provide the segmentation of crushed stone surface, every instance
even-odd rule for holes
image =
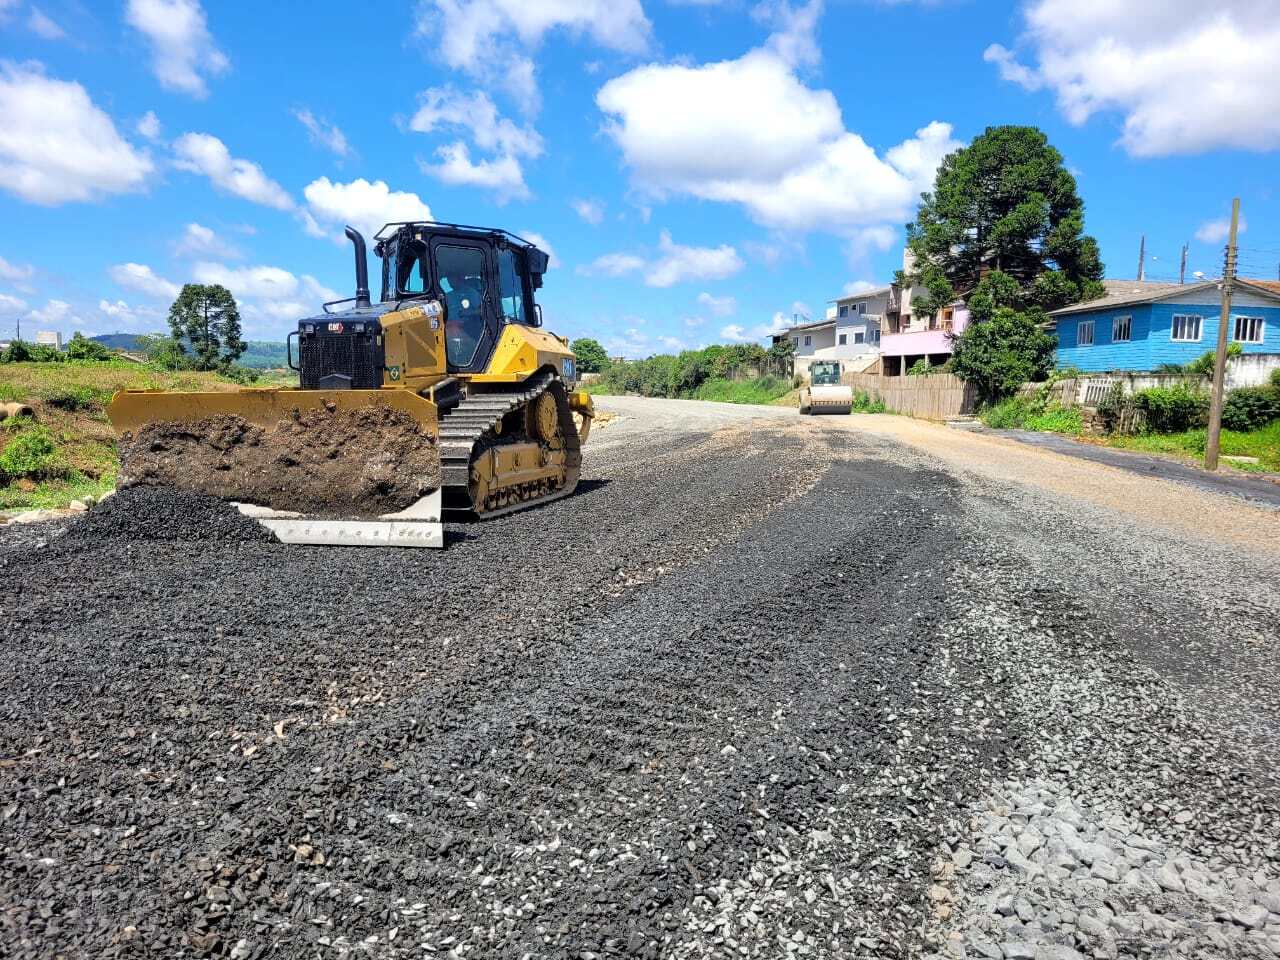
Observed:
[[[108,541],[187,541],[276,542],[276,536],[256,521],[244,516],[231,504],[209,495],[178,490],[170,487],[134,487],[123,489],[94,506],[87,512],[71,519],[62,535],[64,543],[90,546]]]
[[[927,452],[831,426],[753,411],[626,401],[600,443],[588,444],[580,490],[565,501],[487,522],[450,527],[447,551],[341,550],[241,541],[151,541],[125,531],[95,539],[0,530],[0,575],[11,587],[0,646],[0,938],[11,956],[366,957],[948,957],[1273,956],[1280,834],[1273,624],[1280,621],[1276,565],[1226,539],[1145,530],[1103,506],[1059,501],[1055,491],[955,469]]]
[[[441,462],[435,441],[410,414],[380,404],[355,410],[323,409],[297,411],[267,427],[228,414],[187,422],[158,422],[121,439],[121,487],[165,485],[277,509],[338,516],[365,517],[402,510],[441,485]]]

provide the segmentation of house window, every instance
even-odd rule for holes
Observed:
[[[840,305],[839,312],[839,317],[848,317],[848,304]]]
[[[847,345],[847,334],[842,333],[838,335],[838,345]]]
[[[1094,331],[1095,321],[1091,320],[1083,320],[1079,322],[1077,332],[1077,346],[1090,346],[1094,344]]]
[[[854,344],[861,344],[865,343],[865,333],[862,329],[855,332],[854,337]]]
[[[1173,315],[1172,320],[1171,340],[1179,342],[1199,342],[1201,338],[1203,317],[1196,315]]]
[[[795,337],[792,337],[791,340],[793,347],[799,346],[799,339]]]
[[[1113,329],[1112,338],[1113,342],[1129,342],[1131,339],[1131,334],[1132,320],[1131,316],[1120,316],[1113,319]]]
[[[1234,334],[1233,339],[1237,342],[1259,344],[1264,342],[1264,317],[1235,316],[1234,321]]]
[[[880,344],[881,332],[878,327],[873,327],[869,332],[868,342],[872,344]]]
[[[804,335],[804,345],[807,347],[812,345],[812,335]]]
[[[861,302],[857,304],[857,313],[861,315],[865,314],[867,310],[867,302]]]

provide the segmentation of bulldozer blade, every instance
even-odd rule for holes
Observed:
[[[367,547],[444,548],[444,536],[441,514],[442,495],[438,489],[404,510],[373,520],[334,520],[269,509],[250,504],[236,504],[241,513],[253,519],[276,535],[282,543],[306,545]]]
[[[406,389],[356,390],[247,389],[228,392],[125,391],[116,395],[106,412],[122,436],[122,485],[161,485],[214,496],[235,504],[286,542],[340,545],[444,546],[440,515],[442,476],[437,409],[432,401]]]
[[[340,411],[360,409],[375,403],[410,414],[432,435],[438,434],[436,404],[412,391],[403,389],[367,390],[306,390],[291,388],[247,388],[228,392],[169,392],[161,390],[127,390],[118,392],[107,407],[106,413],[117,431],[135,433],[146,425],[162,422],[182,422],[223,415],[237,416],[260,426],[269,426],[297,411],[336,409]]]

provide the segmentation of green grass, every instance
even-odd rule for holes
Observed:
[[[1039,403],[1020,397],[1012,397],[987,407],[979,413],[979,417],[986,426],[996,429],[1024,429],[1043,432],[1053,432],[1073,436],[1081,434],[1083,427],[1079,410],[1052,405],[1041,407]]]
[[[1220,453],[1225,456],[1241,456],[1258,457],[1259,465],[1235,464],[1230,465],[1242,470],[1280,472],[1280,421],[1260,429],[1246,432],[1223,430],[1220,436]],[[1132,436],[1115,435],[1108,439],[1108,444],[1115,447],[1168,455],[1186,459],[1203,459],[1207,432],[1203,428],[1169,434],[1143,434]]]
[[[751,380],[736,380],[712,379],[703,383],[694,393],[694,399],[745,404],[769,404],[788,393],[792,387],[786,379],[767,377]]]

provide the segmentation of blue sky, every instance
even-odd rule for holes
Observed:
[[[1190,243],[1189,271],[1218,272],[1231,196],[1243,198],[1242,274],[1275,278],[1279,273],[1280,1],[1232,0],[1215,5],[1172,0],[1131,11],[1101,0],[1032,0],[1028,3],[723,0],[436,0],[382,4],[376,16],[354,14],[351,4],[218,4],[193,0],[0,0],[0,337],[38,328],[102,332],[162,330],[171,295],[183,281],[224,282],[241,300],[248,336],[281,340],[300,315],[353,287],[349,247],[336,241],[345,220],[369,230],[387,218],[425,217],[505,227],[548,245],[555,256],[541,298],[549,327],[570,336],[594,335],[615,352],[638,355],[719,341],[761,338],[797,310],[820,315],[826,301],[862,285],[886,282],[900,262],[904,224],[942,155],[993,124],[1026,123],[1044,128],[1076,176],[1111,277],[1134,277],[1140,234],[1147,234],[1148,277],[1176,279],[1181,243]]]

